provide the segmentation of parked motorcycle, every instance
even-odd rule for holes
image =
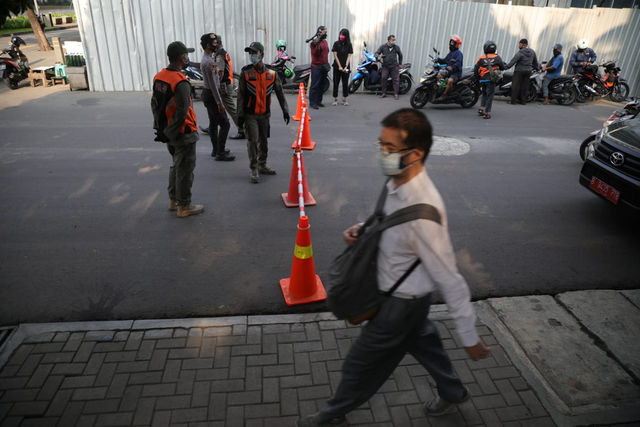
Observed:
[[[306,88],[311,72],[311,64],[292,66],[295,62],[296,56],[291,56],[285,51],[279,53],[272,64],[266,65],[271,69],[276,71],[282,83],[283,89],[297,90],[302,82]],[[323,83],[322,88],[323,94],[329,90],[331,81],[328,74],[327,77]]]
[[[608,61],[601,64],[604,70],[604,75],[598,74],[598,66],[594,64],[585,66],[582,73],[579,73],[577,101],[582,103],[590,99],[602,98],[608,96],[615,102],[620,102],[624,100],[628,97],[630,90],[627,80],[619,76],[621,69],[616,66],[616,61]]]
[[[363,50],[364,56],[363,60],[357,65],[357,71],[352,78],[348,88],[350,94],[355,93],[363,84],[365,90],[376,92],[380,92],[382,87],[380,80],[379,60],[367,48],[367,44],[365,41]],[[411,63],[405,63],[399,71],[399,89],[398,93],[402,95],[409,92],[413,83],[413,78],[410,72],[411,67]],[[394,92],[392,78],[390,77],[386,81],[387,91]]]
[[[607,120],[603,124],[602,129],[597,130],[592,132],[581,144],[579,151],[581,159],[585,161],[590,150],[592,142],[594,142],[603,129],[614,123],[634,119],[640,114],[640,97],[632,97],[630,102],[629,102],[621,109],[615,110]]]
[[[9,88],[13,90],[18,88],[18,83],[27,78],[30,71],[28,59],[20,49],[21,44],[26,46],[25,42],[21,37],[13,36],[10,40],[10,46],[2,50],[1,54],[8,54],[10,57],[0,57],[0,74],[4,82]]]
[[[446,79],[438,80],[437,75],[446,65],[437,63],[439,53],[435,47],[433,49],[437,56],[429,55],[432,60],[432,65],[427,65],[418,85],[412,94],[410,99],[411,107],[418,109],[422,109],[427,103],[438,104],[444,104],[457,103],[464,108],[471,108],[476,104],[479,98],[480,91],[473,77],[473,68],[465,68],[460,79],[453,87],[447,95],[446,99],[442,101],[438,99],[444,92],[447,80]]]
[[[512,87],[513,72],[508,71],[503,74],[502,79],[496,83],[496,90],[494,96],[502,96],[511,97]],[[535,82],[540,74],[540,70],[533,70],[530,78],[528,91],[527,94],[526,102],[532,102],[536,100],[537,94],[538,89]]]
[[[576,100],[578,92],[576,87],[577,85],[578,77],[574,75],[561,75],[561,76],[551,81],[548,87],[548,95],[550,100],[554,99],[561,105],[572,105]],[[532,82],[535,88],[535,96],[539,98],[543,97],[542,86],[542,82],[546,75],[542,72],[538,72]],[[542,63],[543,67],[547,62],[546,61]]]

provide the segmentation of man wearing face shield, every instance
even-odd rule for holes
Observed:
[[[447,78],[447,85],[443,94],[438,100],[442,101],[446,99],[448,93],[456,82],[461,78],[463,65],[463,53],[459,50],[463,40],[458,35],[452,35],[449,41],[449,49],[450,51],[445,58],[437,58],[438,63],[447,65],[443,72],[439,73],[437,77],[439,81],[443,78]]]
[[[351,347],[342,367],[342,378],[334,394],[317,414],[305,416],[297,421],[297,427],[345,427],[349,425],[346,415],[369,400],[387,380],[408,352],[429,372],[436,383],[438,395],[422,405],[422,409],[429,417],[444,416],[457,405],[468,400],[471,394],[456,375],[434,324],[428,319],[431,292],[438,290],[445,301],[456,326],[456,330],[469,357],[475,361],[488,357],[490,351],[479,337],[475,327],[476,316],[470,300],[469,286],[458,271],[449,233],[446,209],[441,196],[428,174],[424,164],[432,144],[432,128],[424,113],[408,107],[394,112],[383,119],[378,143],[381,173],[390,178],[386,184],[386,194],[382,209],[385,216],[418,203],[431,205],[438,213],[436,220],[419,219],[392,226],[381,233],[376,263],[379,293],[389,291],[417,261],[421,261],[392,294],[384,299],[377,314],[362,329],[360,335]],[[361,224],[356,224],[342,233],[346,244],[352,246],[358,241]]]
[[[562,50],[563,46],[560,44],[555,44],[553,47],[553,58],[547,62],[546,66],[542,67],[542,71],[546,71],[546,74],[542,84],[543,94],[545,98],[544,104],[547,105],[549,104],[549,90],[548,88],[551,81],[560,77],[562,73],[562,70],[564,62],[564,58],[562,54]]]
[[[270,126],[269,121],[270,117],[271,93],[275,92],[282,110],[285,123],[288,125],[290,120],[289,111],[280,80],[275,72],[264,65],[264,46],[258,42],[252,42],[245,50],[250,56],[251,63],[242,68],[239,82],[237,102],[238,126],[244,127],[247,138],[247,146],[251,172],[250,182],[259,183],[259,174],[274,175],[276,171],[267,166],[268,147],[267,142],[270,132]]]
[[[186,77],[181,72],[189,63],[188,53],[194,52],[194,48],[187,48],[182,42],[172,42],[167,49],[167,55],[170,63],[167,67],[155,75],[153,82],[153,93],[151,101],[151,107],[154,119],[154,127],[157,136],[155,140],[160,141],[167,144],[167,148],[172,157],[173,163],[170,169],[169,178],[168,194],[170,199],[169,210],[176,211],[179,218],[198,214],[204,211],[203,205],[191,205],[191,188],[193,183],[196,158],[196,143],[200,137],[197,131],[196,116],[192,106],[191,93],[191,87]]]

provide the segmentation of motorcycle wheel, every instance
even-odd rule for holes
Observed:
[[[577,95],[576,90],[572,87],[569,88],[563,91],[563,98],[558,98],[557,100],[558,104],[567,106],[571,105],[576,101]]]
[[[577,93],[576,101],[579,103],[583,103],[587,101],[590,97],[590,92],[583,86],[587,85],[587,81],[585,80],[579,80],[578,82],[578,86],[580,89]]]
[[[528,91],[527,96],[526,102],[529,103],[534,102],[537,98],[537,89],[533,83],[530,83]]]
[[[6,72],[5,72],[2,79],[7,86],[8,87],[13,90],[17,89],[18,87],[18,82],[13,80],[8,77],[8,73]]]
[[[581,158],[584,162],[586,160],[587,152],[589,144],[595,140],[596,139],[596,135],[590,135],[589,137],[584,140],[581,144],[579,152]]]
[[[398,94],[403,95],[409,92],[411,88],[412,84],[411,80],[408,76],[404,75],[400,78],[399,86],[399,90]]]
[[[429,98],[429,91],[423,88],[417,88],[412,94],[410,98],[410,103],[412,107],[416,109],[420,109],[424,107],[427,103]]]
[[[360,86],[361,82],[361,80],[356,80],[358,81],[352,81],[349,83],[348,90],[349,94],[352,94],[356,92]]]
[[[615,102],[621,102],[625,100],[628,96],[630,91],[628,84],[624,82],[617,82],[613,87],[610,95],[610,99]]]
[[[467,98],[465,98],[465,100],[460,102],[460,106],[463,108],[470,108],[474,106],[478,101],[480,96],[480,93],[478,88],[473,86],[470,88],[472,92],[472,96]]]

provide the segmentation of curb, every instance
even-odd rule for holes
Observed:
[[[35,34],[32,29],[19,29],[13,33],[5,34],[0,34],[0,38],[10,37],[13,35]],[[47,32],[63,30],[74,28],[76,28],[79,26],[76,24],[67,24],[45,29],[44,32]]]

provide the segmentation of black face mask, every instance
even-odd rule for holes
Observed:
[[[449,45],[449,49],[452,53],[455,49],[456,51],[455,42],[451,42]]]
[[[554,49],[553,52],[554,57],[558,56],[560,53],[560,51]]]

